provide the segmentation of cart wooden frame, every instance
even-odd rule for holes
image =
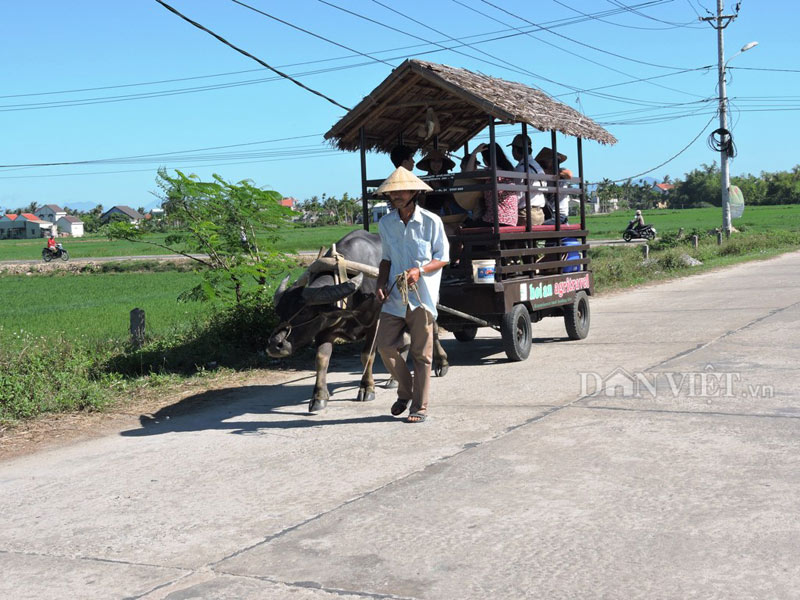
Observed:
[[[588,298],[595,293],[587,242],[583,139],[591,139],[607,145],[617,142],[611,134],[590,119],[534,88],[457,68],[412,59],[405,62],[324,135],[339,149],[360,152],[364,229],[370,230],[369,200],[382,179],[368,179],[366,154],[369,150],[388,153],[397,143],[429,151],[435,148],[450,151],[463,147],[466,156],[470,140],[488,127],[491,158],[490,169],[426,177],[422,180],[440,182],[437,193],[490,192],[496,201],[498,191],[514,191],[525,195],[526,224],[513,227],[499,225],[495,200],[492,224],[486,228],[454,230],[448,236],[452,248],[461,248],[458,259],[443,269],[438,322],[464,342],[474,338],[478,326],[500,329],[506,353],[511,360],[524,360],[531,350],[531,324],[549,316],[564,317],[569,338],[581,339],[588,334],[590,319]],[[497,170],[495,152],[496,128],[500,124],[518,124],[525,143],[524,154],[528,155],[527,141],[528,127],[550,132],[551,163],[558,165],[557,132],[576,138],[578,176],[559,182],[558,176],[523,172]],[[557,213],[560,200],[566,194],[579,197],[579,224],[561,224],[557,217],[554,225],[536,226],[531,225],[531,195],[541,191],[553,196]],[[473,282],[473,261],[494,261],[494,282],[486,284]],[[430,120],[431,108],[436,118],[436,134],[431,135]],[[498,183],[498,177],[510,179],[516,183]]]

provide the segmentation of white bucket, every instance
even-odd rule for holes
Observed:
[[[478,283],[491,284],[495,282],[495,260],[472,260],[473,276],[473,282]]]

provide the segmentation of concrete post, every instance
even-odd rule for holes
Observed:
[[[130,333],[132,346],[137,349],[143,345],[145,337],[145,312],[143,309],[135,308],[130,312]]]
[[[699,238],[697,235],[693,235],[692,238],[692,244],[694,249],[697,249],[698,247],[699,242]]]

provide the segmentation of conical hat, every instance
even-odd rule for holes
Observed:
[[[375,192],[378,196],[393,191],[432,191],[432,188],[408,170],[401,166],[396,169],[380,186]]]

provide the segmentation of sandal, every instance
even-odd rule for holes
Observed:
[[[390,411],[393,416],[399,416],[407,410],[410,400],[406,399],[402,399],[398,398],[391,407]]]
[[[409,415],[406,420],[407,423],[421,423],[425,421],[428,416],[424,413],[420,413],[416,412]]]

